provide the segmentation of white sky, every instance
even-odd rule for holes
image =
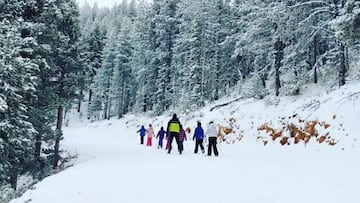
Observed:
[[[92,6],[96,1],[98,5],[100,7],[111,7],[115,4],[119,4],[123,1],[121,0],[76,0],[79,4],[79,6],[81,6],[86,2],[87,2]]]

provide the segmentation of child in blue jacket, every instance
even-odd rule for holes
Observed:
[[[198,149],[199,145],[203,154],[204,152],[204,148],[203,144],[204,134],[203,128],[201,126],[201,122],[198,121],[197,126],[194,133],[193,140],[195,139],[196,143],[195,141],[195,148],[194,153],[197,153],[198,151]]]
[[[144,139],[146,132],[146,130],[143,124],[141,127],[137,132],[140,133],[140,144],[143,144],[144,143]]]

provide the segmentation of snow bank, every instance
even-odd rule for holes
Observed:
[[[204,202],[213,203],[217,202],[288,203],[320,202],[333,203],[343,202],[350,203],[360,203],[360,175],[360,148],[357,128],[360,122],[360,91],[360,84],[346,86],[327,94],[310,93],[297,97],[267,98],[263,100],[245,99],[211,111],[211,108],[226,101],[210,105],[198,111],[179,116],[184,126],[193,129],[199,119],[205,126],[211,120],[222,126],[232,128],[230,133],[225,136],[226,140],[218,145],[220,153],[219,157],[209,157],[193,153],[194,141],[188,140],[185,144],[185,151],[181,156],[175,150],[169,155],[162,149],[140,145],[136,130],[142,125],[152,123],[156,131],[167,124],[171,114],[154,118],[127,115],[124,119],[97,122],[80,126],[66,128],[64,132],[65,139],[62,143],[62,147],[79,155],[74,166],[64,171],[45,179],[12,203],[22,203],[26,202],[37,203],[77,203],[150,202],[165,203]],[[304,127],[307,121],[325,122],[329,127],[315,126],[320,136],[329,132],[329,136],[335,140],[336,145],[330,145],[325,141],[320,144],[313,136],[306,145],[304,141],[294,144],[294,138],[289,138],[289,144],[280,145],[280,137],[273,141],[269,133],[258,129],[262,124],[266,124],[276,130],[281,130],[285,123]],[[269,141],[266,145],[258,137],[260,136]],[[282,136],[290,136],[285,128]],[[241,135],[241,139],[236,139]]]

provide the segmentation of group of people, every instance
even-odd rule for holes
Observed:
[[[159,139],[158,144],[158,148],[163,148],[163,141],[165,137],[167,141],[165,149],[166,149],[168,154],[170,154],[172,150],[172,143],[175,138],[178,147],[178,151],[181,155],[184,150],[183,143],[187,138],[186,133],[175,113],[172,118],[168,123],[167,127],[165,132],[163,127],[159,130],[156,136]],[[197,154],[200,147],[202,153],[205,153],[205,149],[203,144],[206,134],[208,138],[208,148],[207,155],[211,157],[212,150],[216,156],[218,156],[217,143],[217,130],[215,125],[213,121],[210,121],[207,129],[205,134],[200,121],[198,121],[193,136],[193,140],[195,140],[195,146],[194,153]],[[150,123],[147,129],[143,126],[137,131],[140,135],[140,144],[144,144],[144,138],[147,134],[147,141],[146,146],[152,146],[152,141],[153,137],[155,137],[155,133],[153,128]]]

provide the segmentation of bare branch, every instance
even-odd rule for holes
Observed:
[[[307,2],[302,2],[304,3],[297,4],[293,6],[289,6],[289,8],[294,8],[303,6],[307,5],[318,4],[322,4],[326,5],[330,7],[331,5],[328,3],[324,1],[309,1]]]
[[[311,13],[311,15],[310,15],[298,24],[300,24],[300,25],[305,23],[305,22],[309,20],[313,17],[320,13],[324,13],[327,12],[331,14],[333,14],[333,12],[329,10],[325,9],[321,10],[317,10],[316,12]]]

